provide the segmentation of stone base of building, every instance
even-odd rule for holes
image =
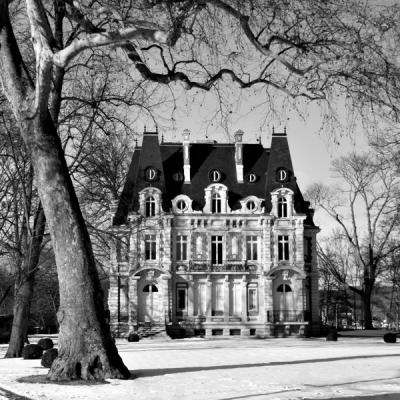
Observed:
[[[144,329],[150,330],[155,329],[157,334],[162,331],[171,338],[196,337],[247,337],[268,338],[277,337],[275,338],[290,337],[305,337],[313,335],[314,331],[319,333],[317,325],[310,326],[308,322],[284,323],[268,323],[264,324],[260,323],[236,324],[223,324],[219,323],[205,322],[198,324],[186,324],[180,321],[180,323],[161,326],[148,327]],[[141,334],[144,328],[142,327],[129,328],[128,323],[111,324],[111,329],[114,337],[127,337],[129,333],[134,332]],[[145,337],[148,335],[141,335]]]

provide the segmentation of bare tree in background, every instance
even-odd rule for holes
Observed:
[[[333,231],[329,236],[320,240],[317,244],[317,249],[320,278],[320,287],[322,291],[321,302],[321,310],[323,313],[323,323],[327,325],[336,325],[336,327],[341,324],[340,315],[345,313],[347,320],[349,316],[349,304],[353,303],[353,314],[351,319],[357,321],[355,306],[356,302],[351,302],[348,295],[348,289],[358,290],[360,286],[360,270],[357,266],[357,260],[352,247],[339,228]]]
[[[41,204],[34,186],[33,169],[23,143],[17,134],[18,130],[12,118],[7,118],[8,113],[3,110],[0,126],[1,149],[0,154],[0,198],[2,214],[2,219],[0,225],[0,251],[4,263],[7,259],[7,268],[14,280],[14,290],[13,321],[9,345],[5,357],[20,357],[27,336],[31,301],[36,273],[40,265],[40,257],[43,246],[47,243],[44,239],[45,225],[45,216]]]
[[[0,3],[0,77],[3,91],[10,104],[20,129],[21,136],[31,157],[39,194],[45,213],[55,253],[60,287],[60,308],[58,317],[60,322],[59,357],[53,364],[48,376],[51,380],[120,378],[129,376],[129,372],[120,359],[106,323],[102,293],[88,233],[70,176],[57,129],[62,77],[73,59],[95,47],[106,46],[119,46],[118,56],[124,55],[136,72],[148,80],[163,84],[181,82],[185,89],[212,90],[229,84],[244,89],[263,87],[268,99],[272,99],[277,90],[291,97],[312,100],[329,100],[338,95],[347,95],[350,103],[360,108],[374,106],[381,107],[390,117],[397,118],[399,108],[397,82],[399,68],[394,61],[387,37],[397,34],[395,26],[383,26],[384,14],[399,15],[399,8],[381,9],[379,17],[367,7],[361,9],[357,1],[254,1],[250,2],[213,0],[185,1],[108,1],[88,2],[27,0],[23,1],[4,1]],[[35,68],[28,68],[19,31],[25,31],[29,23]],[[24,17],[14,18],[14,7],[21,7]]]
[[[396,238],[396,228],[400,222],[399,193],[399,177],[390,164],[376,153],[362,154],[352,154],[334,161],[333,170],[344,182],[346,186],[338,188],[329,188],[321,184],[315,184],[307,192],[308,197],[315,206],[323,210],[337,222],[343,236],[347,241],[354,257],[353,272],[358,274],[360,280],[359,287],[351,284],[341,270],[339,265],[333,266],[331,270],[337,281],[348,286],[350,290],[358,294],[362,298],[365,329],[372,329],[371,295],[378,277],[384,272],[385,263],[390,256],[400,248],[400,243]]]

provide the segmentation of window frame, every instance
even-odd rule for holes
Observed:
[[[175,255],[176,261],[187,261],[188,259],[188,235],[187,235],[180,234],[176,235],[176,248],[175,246],[176,253]]]
[[[290,259],[290,252],[289,239],[289,235],[278,235],[278,261],[289,261]]]
[[[288,201],[286,197],[280,196],[279,195],[277,203],[278,211],[278,218],[288,218]]]
[[[152,261],[157,260],[157,235],[155,234],[145,234],[145,241],[144,239],[145,246],[144,257],[146,261]]]
[[[152,195],[148,195],[145,199],[145,216],[148,217],[152,217],[156,215],[156,200],[154,196]]]
[[[246,260],[251,261],[258,261],[258,236],[256,235],[246,235]]]
[[[216,214],[220,214],[222,211],[222,199],[221,195],[217,192],[213,192],[211,196],[211,213]]]
[[[223,243],[223,236],[221,235],[212,235],[211,238],[211,264],[214,265],[223,265],[224,258],[223,255],[224,248]]]
[[[188,284],[185,282],[177,282],[176,285],[176,315],[178,316],[182,316],[187,313],[188,309]],[[181,307],[182,304],[180,300],[181,300],[180,295],[182,292],[184,301],[183,307]]]
[[[247,287],[247,311],[249,315],[255,315],[259,313],[258,284],[256,283],[249,283]]]

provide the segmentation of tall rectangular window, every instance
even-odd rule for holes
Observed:
[[[187,235],[177,235],[176,240],[176,260],[179,261],[186,261],[187,259],[187,243],[188,245]]]
[[[146,234],[145,237],[145,259],[148,260],[156,260],[157,258],[157,254],[156,235],[154,234]]]
[[[252,261],[258,260],[258,240],[257,236],[250,235],[252,236],[246,236],[246,256],[247,260],[254,260]]]
[[[206,315],[207,309],[207,288],[206,283],[200,283],[198,284],[197,293],[197,301],[198,307],[197,314],[200,315]]]
[[[214,282],[212,288],[212,315],[216,316],[223,315],[224,309],[224,288],[223,283],[218,282]]]
[[[223,237],[221,236],[212,236],[211,239],[211,252],[212,264],[215,265],[221,265],[223,262]]]
[[[258,295],[257,284],[249,284],[248,289],[248,309],[249,313],[256,313],[258,310]]]
[[[176,300],[177,315],[180,316],[187,312],[187,284],[185,283],[177,283]]]
[[[214,193],[212,196],[211,201],[211,212],[214,213],[221,213],[222,205],[222,201],[221,197],[218,193]]]
[[[280,197],[278,200],[278,218],[287,218],[288,214],[288,203],[286,199],[287,198]]]
[[[230,300],[230,315],[233,316],[240,316],[242,311],[241,305],[242,303],[242,288],[241,283],[235,282],[230,285],[229,302]]]
[[[281,261],[285,261],[289,260],[289,236],[287,235],[278,235],[278,260]]]

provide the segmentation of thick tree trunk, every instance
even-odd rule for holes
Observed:
[[[103,293],[95,264],[89,237],[69,174],[59,138],[48,112],[42,119],[38,115],[34,121],[34,138],[30,137],[26,138],[30,148],[36,176],[38,189],[48,223],[56,260],[60,291],[60,307],[58,313],[60,327],[59,342],[59,356],[53,364],[48,374],[49,380],[69,380],[73,379],[100,380],[107,378],[127,378],[131,375],[119,356],[107,323],[104,306]],[[28,125],[22,131],[29,132]],[[27,120],[26,125],[31,123]]]
[[[28,278],[24,276],[23,281],[17,284],[15,290],[13,313],[13,319],[12,328],[9,345],[6,353],[5,358],[10,358],[21,357],[22,350],[27,337],[31,301],[33,293],[33,289],[34,281],[32,277]]]
[[[372,290],[370,289],[365,289],[365,292],[362,298],[363,304],[364,324],[364,328],[367,329],[373,329],[372,318],[372,313],[371,300]]]

